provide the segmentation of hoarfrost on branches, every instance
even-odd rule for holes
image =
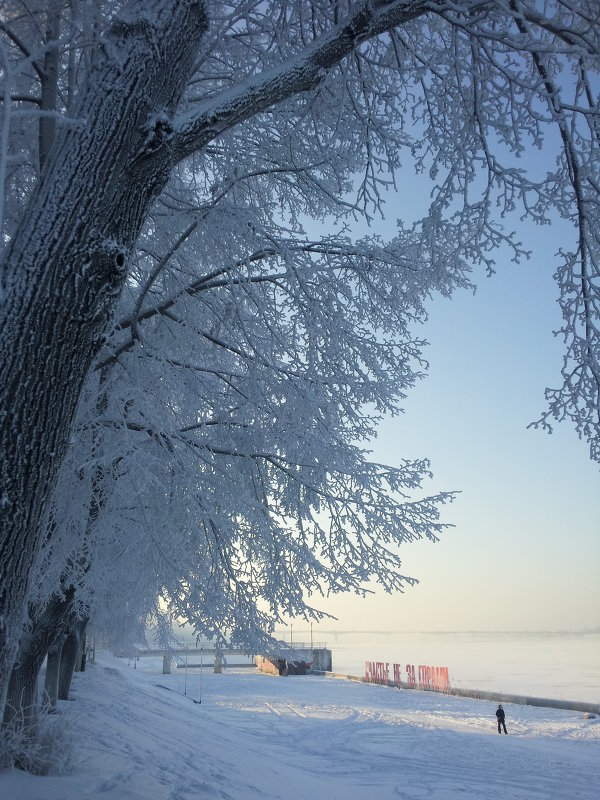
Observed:
[[[527,255],[510,228],[515,217],[545,226],[558,214],[572,224],[573,239],[558,257],[556,269],[565,345],[562,387],[547,391],[548,408],[537,424],[569,418],[600,459],[598,336],[598,86],[600,9],[596,1],[448,0],[293,0],[198,3],[175,0],[129,3],[6,1],[0,27],[4,82],[0,142],[3,224],[1,379],[2,492],[0,556],[0,668],[3,703],[24,617],[34,632],[49,608],[62,608],[61,631],[92,614],[118,639],[137,635],[148,616],[161,628],[165,612],[189,620],[200,632],[252,645],[287,614],[319,618],[318,597],[331,591],[364,591],[367,580],[378,579],[391,592],[414,580],[402,574],[398,544],[440,534],[439,508],[451,495],[422,496],[427,460],[385,466],[369,462],[367,448],[382,415],[397,413],[407,392],[427,369],[418,329],[430,297],[471,286],[471,269],[495,270],[497,260]],[[357,225],[383,215],[388,192],[403,192],[403,171],[409,168],[431,183],[430,201],[423,218],[399,220],[385,240],[352,233]],[[542,147],[551,154],[542,175],[528,164],[527,152]]]

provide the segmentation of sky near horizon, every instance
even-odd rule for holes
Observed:
[[[451,300],[435,299],[429,307],[430,319],[419,331],[430,343],[425,354],[431,364],[428,377],[408,393],[403,415],[385,421],[373,446],[372,459],[393,465],[406,457],[429,457],[434,477],[426,491],[457,490],[462,494],[444,510],[444,521],[453,524],[438,543],[420,542],[403,546],[404,571],[421,582],[403,594],[387,595],[381,591],[366,599],[341,595],[315,605],[337,616],[339,621],[322,623],[321,628],[376,630],[576,630],[600,626],[600,484],[600,466],[590,461],[588,448],[569,422],[557,424],[552,435],[528,427],[545,409],[544,388],[559,386],[563,342],[552,334],[561,324],[557,287],[552,277],[557,264],[555,254],[570,232],[563,223],[547,227],[524,226],[520,235],[533,256],[520,265],[498,262],[495,276],[474,273],[477,293],[462,291]],[[376,231],[388,236],[396,218],[402,216],[399,199],[388,203],[388,221]]]

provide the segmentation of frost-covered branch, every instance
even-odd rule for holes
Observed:
[[[194,110],[189,117],[181,117],[175,121],[172,148],[176,160],[181,160],[201,149],[228,129],[291,97],[314,89],[325,77],[328,72],[363,42],[428,13],[439,13],[454,6],[445,0],[366,0],[329,32],[283,63],[257,76],[250,77],[231,89],[207,100]],[[465,0],[460,11],[467,14],[484,9],[489,3],[478,0]]]

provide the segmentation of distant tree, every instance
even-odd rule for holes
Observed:
[[[566,347],[562,388],[548,393],[549,409],[539,424],[569,417],[600,459],[598,341],[598,83],[600,11],[596,0],[538,2],[455,0],[311,0],[223,2],[152,0],[132,4],[10,0],[0,22],[0,52],[4,78],[0,157],[4,257],[1,280],[0,341],[0,698],[3,702],[29,597],[32,567],[46,545],[53,554],[54,576],[64,574],[50,508],[69,443],[87,425],[121,436],[122,452],[104,440],[104,466],[119,464],[87,579],[125,529],[129,510],[133,531],[157,530],[146,558],[157,557],[160,532],[169,544],[155,584],[199,625],[230,625],[257,611],[255,587],[270,601],[272,614],[305,608],[300,589],[357,588],[372,574],[396,588],[402,581],[394,544],[413,535],[436,536],[437,503],[397,497],[418,487],[428,465],[408,463],[396,471],[368,463],[360,447],[373,433],[380,414],[394,410],[419,373],[422,343],[409,330],[430,294],[466,285],[471,264],[492,268],[499,247],[523,256],[520,246],[502,227],[503,216],[516,211],[543,225],[555,211],[573,223],[573,238],[557,265]],[[383,190],[396,184],[401,164],[410,161],[431,178],[432,196],[427,217],[401,226],[389,242],[351,240],[351,221],[381,212]],[[74,416],[92,369],[114,365],[106,415]],[[559,143],[546,176],[528,174],[518,160],[530,146],[543,146],[548,129],[558,130]],[[328,222],[330,234],[316,239],[303,232],[309,218]],[[167,531],[160,506],[176,508],[177,531]],[[145,449],[149,460],[142,473],[134,471]],[[30,138],[30,118],[39,121],[37,140]],[[198,483],[180,482],[195,471]],[[405,514],[406,529],[392,532]]]

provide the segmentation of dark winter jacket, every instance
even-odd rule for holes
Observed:
[[[505,718],[505,713],[503,709],[499,707],[496,711],[496,718],[497,716],[499,722],[504,722]]]

